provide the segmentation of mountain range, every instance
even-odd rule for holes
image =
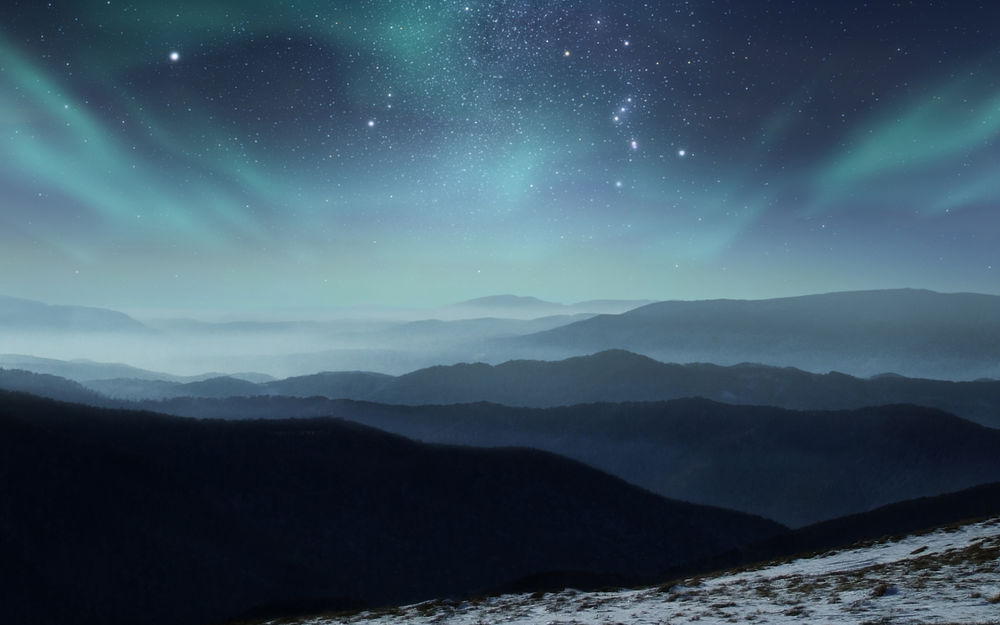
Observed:
[[[285,611],[294,606],[319,606],[327,609],[377,606],[447,596],[464,596],[541,574],[569,573],[592,584],[649,582],[691,562],[754,543],[784,531],[777,523],[730,511],[667,500],[571,460],[526,449],[472,449],[425,445],[352,423],[329,419],[227,422],[184,419],[147,413],[92,408],[0,391],[0,473],[3,477],[3,523],[0,529],[0,602],[7,622],[177,624],[214,622],[252,612]]]
[[[84,383],[88,388],[112,398],[131,400],[268,395],[362,400],[382,403],[415,405],[490,402],[512,406],[549,407],[597,402],[656,401],[698,396],[726,403],[761,405],[807,410],[849,409],[882,404],[907,403],[938,408],[991,427],[1000,427],[1000,380],[985,380],[962,382],[922,379],[885,374],[863,379],[834,372],[819,375],[794,368],[749,364],[722,366],[702,363],[670,364],[621,350],[609,351],[557,361],[510,361],[496,366],[482,363],[432,367],[397,376],[366,372],[329,372],[254,383],[245,378],[219,377],[186,382],[126,378],[90,379]]]
[[[669,578],[808,551],[824,550],[998,512],[1000,492],[996,483],[930,499],[908,501],[792,531],[756,516],[664,499],[578,463],[549,454],[520,448],[474,449],[418,443],[349,422],[329,418],[239,421],[192,420],[142,412],[100,409],[42,399],[27,394],[0,392],[0,474],[4,475],[4,523],[0,537],[0,601],[10,622],[191,624],[376,607],[442,597],[460,598],[499,589],[537,590],[647,584]],[[929,437],[964,428],[948,418],[934,429],[935,418],[902,408],[895,414],[831,415],[856,443],[879,429],[911,454],[925,460],[928,451],[914,444],[912,421]],[[788,423],[783,436],[796,438],[801,453],[840,446],[843,441],[819,440]],[[883,463],[866,467],[873,482],[894,483],[900,478]],[[945,450],[957,448],[954,440],[941,440],[937,453],[951,468],[958,464]],[[668,429],[690,442],[691,424],[673,422]],[[808,461],[791,458],[809,480]],[[982,452],[967,441],[961,444],[973,458]],[[831,495],[825,484],[812,484],[822,494]],[[744,457],[734,461],[742,467],[754,466]]]
[[[494,343],[494,353],[550,360],[614,349],[624,349],[669,362],[710,362],[722,365],[750,362],[794,367],[817,372],[835,370],[861,377],[890,372],[908,376],[969,380],[985,377],[1000,377],[1000,296],[963,293],[945,294],[921,290],[902,289],[896,290],[845,292],[762,300],[727,300],[671,301],[651,304],[617,315],[603,315],[531,335],[501,340]]]
[[[511,360],[556,360],[620,348],[666,362],[732,365],[747,362],[825,373],[833,370],[863,378],[888,372],[911,377],[966,381],[1000,377],[1000,296],[900,289],[841,293],[761,300],[669,301],[644,305],[639,301],[585,302],[571,307],[509,295],[463,303],[447,315],[426,309],[424,317],[390,321],[380,317],[314,321],[157,322],[146,332],[128,331],[147,327],[118,312],[98,311],[105,321],[80,324],[70,312],[78,309],[7,299],[8,310],[32,309],[0,326],[6,351],[70,360],[80,358],[121,360],[150,369],[178,372],[258,370],[273,376],[307,375],[317,371],[366,370],[397,375],[432,366],[470,362],[498,364]],[[44,333],[43,327],[61,327],[73,336],[56,332]],[[512,318],[494,318],[490,314],[507,314]],[[85,328],[104,328],[106,332],[91,332]],[[616,314],[596,314],[602,308]]]
[[[898,289],[759,300],[595,301],[566,305],[510,295],[482,298],[431,310],[311,319],[138,320],[114,311],[0,298],[0,346],[12,354],[0,355],[0,559],[2,621],[40,623],[205,623],[371,607],[516,589],[527,591],[659,582],[668,577],[843,545],[1000,511],[1000,296]]]
[[[534,297],[506,294],[476,298],[441,308],[432,312],[432,317],[441,319],[495,317],[514,319],[533,319],[547,316],[585,314],[617,314],[652,303],[650,300],[591,300],[568,304],[557,303],[543,300]]]
[[[760,406],[735,406],[699,399],[583,405],[543,409],[516,408],[486,403],[439,406],[401,406],[316,398],[254,397],[221,399],[182,398],[136,404],[156,412],[211,419],[255,419],[336,416],[425,442],[484,447],[530,447],[570,457],[666,497],[733,509],[770,518],[794,527],[864,511],[896,501],[948,492],[1000,480],[1000,431],[975,424],[937,410],[909,405],[884,406],[842,411],[796,411]]]
[[[0,366],[9,370],[21,370],[52,375],[78,382],[112,379],[122,379],[142,381],[159,381],[172,382],[180,384],[207,380],[223,377],[239,379],[258,383],[275,380],[270,375],[252,372],[227,374],[208,372],[195,375],[185,376],[149,370],[121,363],[98,362],[86,359],[65,360],[16,354],[0,354]]]
[[[77,306],[51,305],[31,300],[4,296],[0,295],[0,330],[39,331],[62,333],[89,332],[112,332],[143,333],[151,331],[147,326],[123,313],[107,309]]]
[[[186,383],[161,381],[111,380],[81,384],[42,374],[0,370],[0,387],[103,407],[134,407],[190,417],[234,419],[341,417],[428,442],[490,447],[510,445],[541,449],[571,457],[665,496],[746,511],[796,526],[863,511],[891,502],[950,491],[1000,479],[995,446],[1000,430],[986,429],[932,407],[954,408],[963,417],[996,426],[998,381],[947,382],[886,376],[863,380],[837,374],[818,375],[796,370],[755,366],[669,365],[624,352],[616,351],[553,363],[522,361],[499,366],[471,365],[432,368],[396,378],[379,374],[342,372],[259,383],[225,377]],[[707,396],[759,405],[734,405],[701,400],[589,402],[630,397],[645,399],[647,393],[655,396]],[[525,403],[580,401],[567,406],[533,409],[464,400],[482,398]],[[322,399],[322,394],[371,397],[398,404]],[[110,398],[94,389],[113,395],[159,398],[137,402]],[[886,480],[866,482],[876,468],[886,472]],[[808,406],[794,412],[773,404]],[[441,405],[400,405],[407,400]]]

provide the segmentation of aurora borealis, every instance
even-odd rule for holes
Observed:
[[[0,293],[15,296],[128,309],[249,309],[282,306],[437,305],[495,293],[516,293],[563,301],[603,298],[765,297],[850,289],[908,287],[1000,293],[1000,8],[989,2],[529,2],[523,1],[163,2],[6,2],[0,24]]]

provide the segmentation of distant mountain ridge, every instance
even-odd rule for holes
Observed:
[[[152,332],[148,327],[124,313],[100,308],[76,306],[51,305],[37,301],[0,295],[0,330],[40,331],[55,332]]]
[[[485,401],[514,406],[551,407],[598,402],[657,401],[699,396],[726,403],[764,405],[796,409],[847,409],[894,403],[910,403],[939,408],[993,427],[1000,427],[1000,381],[955,382],[888,376],[863,379],[836,373],[816,374],[788,367],[782,368],[747,363],[729,366],[697,363],[684,365],[664,363],[622,350],[613,350],[559,361],[512,361],[493,366],[480,363],[433,367],[398,376],[364,399],[386,403],[418,404],[446,404]],[[281,388],[277,381],[272,388]]]
[[[1000,296],[964,293],[945,294],[922,290],[902,289],[894,290],[846,292],[762,300],[671,301],[651,304],[617,315],[603,315],[536,334],[496,341],[493,349],[502,355],[520,351],[525,357],[551,360],[611,349],[624,349],[669,362],[710,362],[723,365],[750,362],[820,371],[836,370],[863,377],[890,371],[908,376],[947,379],[973,379],[1000,376]]]
[[[0,368],[0,390],[7,391],[28,393],[44,398],[99,407],[116,405],[114,401],[102,394],[84,386],[77,382],[57,376],[14,369],[6,369]]]
[[[835,410],[887,404],[906,403],[938,408],[990,427],[1000,428],[1000,381],[953,382],[882,375],[867,380],[838,373],[816,374],[797,369],[748,364],[721,366],[709,364],[670,364],[621,350],[610,351],[558,361],[510,361],[499,365],[469,364],[430,367],[399,376],[362,372],[326,372],[257,384],[234,382],[222,377],[196,384],[171,383],[121,379],[86,381],[85,386],[110,397],[130,400],[264,395],[315,396],[408,405],[489,402],[507,405],[543,408],[597,402],[654,401],[699,397],[732,404],[764,405],[803,410]]]
[[[542,300],[536,297],[504,294],[476,298],[439,308],[437,313],[449,318],[477,316],[476,311],[482,311],[482,315],[494,317],[505,317],[517,319],[523,319],[566,314],[618,314],[651,303],[651,300],[616,300],[612,299],[584,301],[570,304],[565,304]]]
[[[219,373],[207,373],[191,376],[183,376],[148,370],[121,363],[96,362],[82,359],[72,360],[65,360],[16,354],[0,354],[0,367],[13,370],[17,369],[36,373],[52,375],[78,382],[87,382],[98,380],[118,379],[140,381],[162,381],[178,383],[187,383],[222,377],[236,378],[257,383],[261,383],[275,380],[271,376],[252,372],[223,375]]]
[[[100,332],[74,331],[72,343],[59,338],[58,331],[18,329],[3,336],[6,351],[72,358],[82,355],[109,360],[138,361],[150,369],[235,371],[253,368],[282,376],[307,374],[317,371],[366,370],[398,375],[434,365],[474,362],[497,364],[512,360],[557,360],[615,349],[627,350],[665,362],[700,362],[728,365],[748,362],[815,372],[839,371],[862,378],[887,372],[912,377],[952,380],[1000,378],[1000,296],[901,289],[847,292],[761,300],[668,301],[632,307],[641,301],[595,301],[566,305],[520,296],[496,296],[447,307],[408,312],[425,316],[424,320],[346,319],[324,322],[164,322],[145,333],[122,332],[111,342]],[[60,327],[73,328],[73,322],[63,315]],[[59,370],[43,372],[82,379]],[[56,322],[43,311],[33,317]],[[100,375],[89,379],[142,376]],[[128,317],[108,312],[121,324]],[[28,368],[19,364],[0,363],[4,366]]]
[[[474,307],[520,307],[524,308],[551,307],[565,307],[565,305],[553,302],[548,302],[532,296],[521,296],[510,294],[504,294],[500,295],[488,296],[468,300],[454,304],[455,306]]]

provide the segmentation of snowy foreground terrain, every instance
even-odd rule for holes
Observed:
[[[305,625],[437,623],[468,625],[491,623],[552,624],[651,624],[714,623],[1000,623],[1000,517],[988,521],[938,530],[920,535],[750,569],[692,578],[657,588],[592,593],[568,590],[559,593],[506,595],[459,603],[440,601],[342,616],[273,621]]]

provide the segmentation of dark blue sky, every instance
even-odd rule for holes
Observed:
[[[1000,293],[1000,5],[989,2],[490,2],[161,2],[7,2],[0,24],[0,292],[50,301],[134,309],[437,304],[510,291],[549,299],[759,297],[839,290],[906,286]]]

